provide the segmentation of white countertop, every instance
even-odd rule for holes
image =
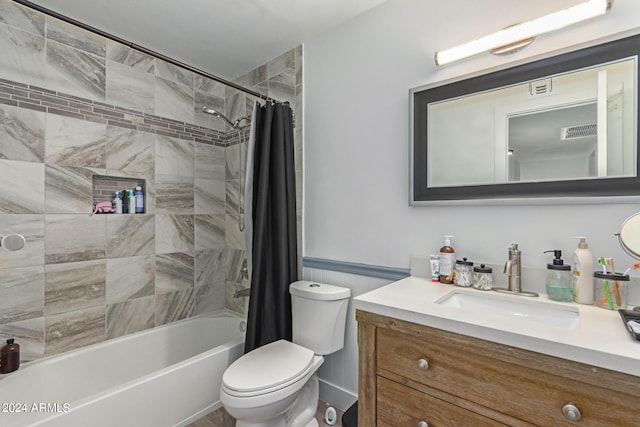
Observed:
[[[483,291],[430,282],[430,280],[416,277],[409,277],[382,287],[354,298],[354,305],[356,309],[494,342],[638,376],[640,376],[640,342],[635,340],[626,329],[618,313],[593,306],[551,301],[544,294],[537,298],[501,294],[491,291]],[[573,329],[487,312],[474,311],[440,305],[434,302],[451,292],[474,293],[535,303],[558,304],[570,309],[578,309],[580,316],[579,324]]]

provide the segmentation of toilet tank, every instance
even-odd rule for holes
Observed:
[[[350,289],[342,287],[308,281],[298,281],[290,284],[290,289],[292,308],[292,342],[312,350],[316,355],[325,355],[333,353],[343,348],[347,309],[350,295]]]

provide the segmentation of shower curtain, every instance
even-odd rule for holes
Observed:
[[[251,251],[251,285],[245,346],[245,353],[263,345],[281,339],[291,340],[291,300],[288,289],[289,284],[297,280],[297,246],[293,117],[291,108],[285,104],[267,102],[263,107],[256,103],[254,116],[255,132],[252,136],[253,142],[248,159],[253,158],[253,165],[247,163],[247,187],[252,186],[245,204],[251,203],[251,248],[247,247],[247,251]]]

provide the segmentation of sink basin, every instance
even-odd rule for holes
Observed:
[[[574,329],[578,327],[580,323],[579,311],[576,307],[530,300],[524,300],[519,296],[507,296],[469,291],[455,290],[438,299],[434,302],[443,306],[452,307],[474,313],[504,316],[508,318],[516,318],[536,323],[550,325],[563,328]]]

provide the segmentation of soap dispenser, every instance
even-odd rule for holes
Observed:
[[[573,289],[571,269],[570,265],[565,265],[562,256],[562,250],[551,250],[543,252],[545,253],[554,252],[554,257],[553,262],[547,265],[547,270],[545,284],[546,292],[549,299],[558,301],[567,302],[573,301],[574,297],[573,293]]]

